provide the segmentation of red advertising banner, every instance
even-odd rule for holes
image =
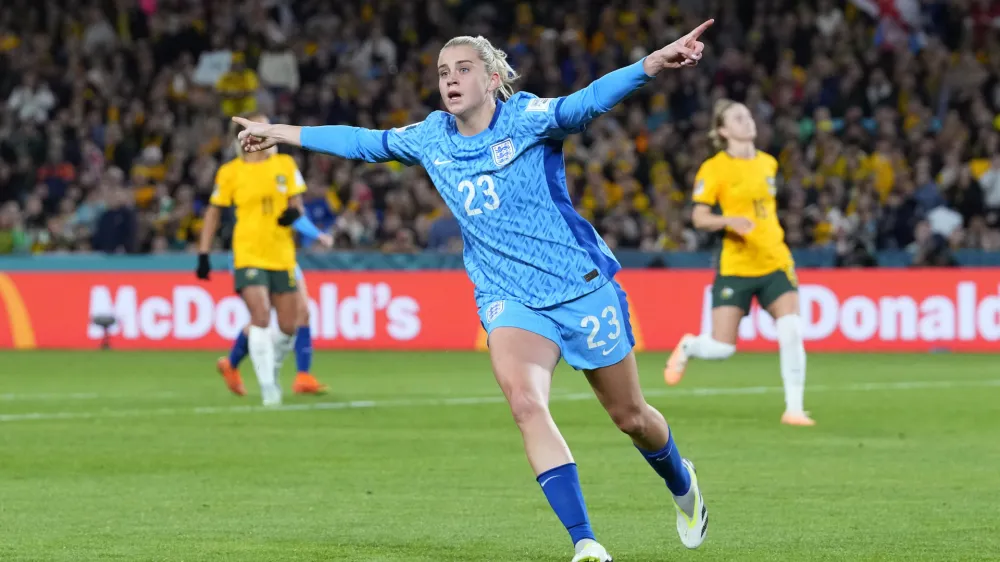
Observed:
[[[93,315],[108,314],[117,320],[110,332],[113,347],[124,349],[224,349],[249,319],[246,308],[232,289],[232,278],[226,274],[214,274],[211,282],[198,282],[190,273],[66,272],[0,273],[0,348],[54,348],[95,349],[105,333],[90,322]],[[809,351],[918,351],[936,348],[973,351],[1000,351],[1000,269],[866,270],[799,270],[804,336]],[[307,272],[314,346],[319,349],[378,349],[467,350],[484,348],[484,338],[475,309],[471,284],[462,271],[412,272]],[[641,350],[670,350],[684,333],[710,330],[710,271],[672,270],[625,270],[617,278],[629,296],[632,323]],[[765,313],[755,309],[740,324],[740,350],[776,350],[774,321]]]

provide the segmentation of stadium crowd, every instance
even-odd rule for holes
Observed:
[[[835,248],[843,265],[866,264],[878,249],[908,249],[918,263],[947,264],[953,248],[1000,249],[1000,18],[1000,3],[992,1],[838,0],[568,0],[560,2],[441,0],[390,0],[331,2],[324,0],[112,0],[83,2],[6,0],[0,8],[0,254],[65,251],[144,252],[187,251],[194,245],[217,167],[235,154],[227,117],[258,110],[281,122],[389,128],[418,121],[439,105],[435,60],[444,40],[458,34],[484,34],[505,48],[513,65],[524,77],[518,87],[547,98],[566,94],[672,40],[710,15],[718,21],[705,39],[710,49],[699,68],[667,73],[566,144],[567,182],[576,205],[613,247],[664,250],[704,250],[714,240],[690,229],[690,192],[698,165],[711,154],[707,133],[713,101],[725,96],[747,103],[758,121],[758,147],[780,159],[779,209],[791,247]],[[421,169],[345,162],[320,155],[296,152],[309,188],[305,204],[315,224],[335,234],[337,247],[403,252],[461,250],[458,226]]]

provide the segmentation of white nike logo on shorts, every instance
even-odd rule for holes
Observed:
[[[621,342],[621,340],[619,340],[619,341],[615,343],[615,345],[610,348],[602,350],[602,354],[605,356],[609,355]]]

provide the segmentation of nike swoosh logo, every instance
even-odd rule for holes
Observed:
[[[605,356],[609,355],[621,342],[621,340],[619,340],[615,345],[610,348],[603,350],[602,353]]]
[[[434,164],[434,165],[439,166],[449,163],[453,162],[453,160],[441,160],[435,159]]]
[[[543,481],[542,480],[541,487],[543,487],[544,488],[547,483],[552,480],[560,477],[559,475],[555,475],[548,478]]]

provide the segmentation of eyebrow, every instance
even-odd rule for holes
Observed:
[[[463,63],[474,64],[473,61],[469,60],[460,60],[455,63],[456,66]],[[446,68],[448,64],[442,64],[437,68],[441,69],[442,68]]]

